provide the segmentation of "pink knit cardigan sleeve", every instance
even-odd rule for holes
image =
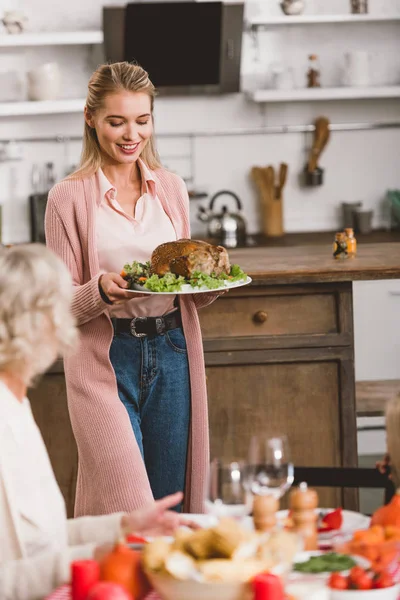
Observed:
[[[75,188],[82,182],[66,180],[58,184],[50,190],[45,217],[45,225],[46,243],[64,262],[68,267],[72,276],[74,288],[74,294],[72,306],[72,312],[77,321],[78,325],[82,325],[102,314],[107,308],[107,304],[102,300],[99,289],[99,280],[100,274],[98,274],[84,284],[83,272],[84,268],[80,241],[77,229],[70,230],[66,228],[63,218],[63,211],[73,202]],[[71,206],[69,206],[69,214],[71,210]]]

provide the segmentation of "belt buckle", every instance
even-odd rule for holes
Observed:
[[[132,336],[139,338],[146,337],[147,333],[140,333],[136,332],[136,322],[139,321],[146,321],[146,317],[136,317],[131,320],[130,325],[130,331]]]

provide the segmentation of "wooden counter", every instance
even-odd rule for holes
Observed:
[[[340,261],[333,260],[331,239],[327,237],[317,244],[236,249],[230,252],[232,261],[237,263],[254,278],[252,285],[233,290],[199,313],[203,333],[208,386],[211,447],[211,454],[225,460],[246,458],[251,436],[284,433],[288,436],[293,460],[298,466],[357,466],[352,280],[400,278],[400,242],[361,243],[356,259]],[[58,361],[41,382],[29,395],[34,413],[45,440],[56,475],[67,503],[68,515],[72,516],[77,468],[77,452],[68,417],[62,361]],[[325,490],[320,493],[322,506],[342,505],[350,509],[358,509],[358,494],[353,490]]]
[[[270,284],[314,283],[385,279],[400,278],[400,243],[374,243],[359,245],[357,256],[353,259],[335,260],[332,255],[332,244],[299,246],[293,247],[280,247],[244,248],[230,251],[231,262],[239,264],[257,283]]]
[[[271,435],[275,432],[287,433],[295,464],[301,466],[357,466],[357,460],[352,284],[354,280],[400,278],[400,242],[361,244],[356,259],[333,260],[331,243],[301,246],[266,247],[238,249],[230,252],[232,263],[238,263],[253,279],[252,285],[233,290],[199,313],[203,332],[208,384],[212,456],[227,459],[246,458],[252,434]],[[341,505],[355,510],[358,505],[358,494],[353,490],[320,490],[321,506]]]

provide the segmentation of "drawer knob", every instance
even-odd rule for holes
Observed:
[[[264,311],[258,311],[254,314],[253,318],[254,322],[261,324],[266,322],[268,318],[268,313]]]

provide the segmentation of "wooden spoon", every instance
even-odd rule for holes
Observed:
[[[321,155],[328,142],[330,135],[330,128],[329,130],[330,121],[325,117],[319,117],[315,123],[315,129],[314,140],[309,159],[308,166],[308,172],[312,172],[316,170]]]
[[[276,185],[275,196],[276,199],[280,199],[282,194],[282,191],[284,187],[286,182],[288,169],[288,165],[286,163],[282,163],[280,164],[279,175],[279,182],[277,186]]]

